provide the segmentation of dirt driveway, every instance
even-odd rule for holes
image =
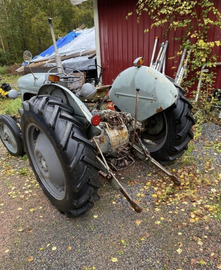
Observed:
[[[221,183],[220,172],[221,165],[220,138],[221,130],[220,126],[209,124],[204,124],[201,135],[196,138],[185,156],[167,168],[180,175],[183,184],[178,188],[173,186],[170,180],[153,167],[137,161],[132,167],[117,175],[127,189],[143,208],[142,213],[138,214],[131,209],[126,201],[105,182],[99,193],[101,198],[91,211],[75,219],[69,219],[57,211],[49,202],[39,187],[25,158],[17,158],[9,156],[0,142],[0,233],[0,269],[18,270],[27,269],[40,270],[44,269],[97,270],[143,270],[160,269],[164,270],[215,269],[221,269]]]

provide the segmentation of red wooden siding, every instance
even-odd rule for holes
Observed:
[[[124,69],[132,65],[134,59],[140,56],[144,56],[145,65],[149,65],[152,53],[155,37],[158,36],[159,40],[158,45],[164,41],[169,40],[169,44],[167,52],[166,74],[172,77],[175,77],[176,69],[172,68],[179,65],[180,58],[170,59],[169,58],[175,55],[179,48],[180,43],[173,38],[182,36],[182,29],[175,32],[171,31],[164,37],[163,28],[152,28],[148,33],[144,33],[144,29],[150,26],[151,22],[148,16],[143,15],[139,24],[137,23],[135,14],[131,16],[127,21],[126,16],[130,11],[135,11],[137,0],[98,0],[99,23],[100,35],[101,59],[102,67],[104,68],[103,81],[104,84],[111,84],[118,74]],[[209,41],[221,39],[221,33],[220,29],[213,27],[209,33]],[[221,88],[221,66],[216,68],[218,72],[217,78],[214,87]],[[219,55],[219,60],[221,63],[221,49],[215,48],[215,52]],[[221,11],[221,1],[215,1],[217,7]]]

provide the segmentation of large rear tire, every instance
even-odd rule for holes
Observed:
[[[153,116],[146,121],[144,133],[143,131],[142,136],[142,140],[145,145],[149,150],[152,157],[164,164],[174,160],[182,155],[188,147],[188,143],[193,137],[192,126],[195,122],[191,112],[192,105],[183,95],[181,90],[176,101],[172,106],[165,110]]]
[[[65,213],[68,217],[80,215],[92,208],[95,201],[99,199],[97,191],[100,186],[98,179],[98,174],[99,166],[96,160],[94,145],[88,140],[83,126],[73,115],[73,109],[63,103],[59,100],[55,98],[47,96],[34,97],[27,101],[23,102],[23,111],[21,117],[21,126],[25,148],[32,167],[38,181],[44,192],[54,206],[63,213]]]

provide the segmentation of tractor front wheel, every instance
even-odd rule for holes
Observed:
[[[21,135],[21,131],[15,120],[10,116],[6,115],[0,115],[0,137],[2,142],[10,154],[14,156],[22,156],[24,155],[23,144]]]

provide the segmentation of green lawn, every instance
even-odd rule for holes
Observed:
[[[20,95],[18,98],[14,100],[6,98],[0,98],[0,114],[10,114],[8,115],[16,114],[19,108],[21,108],[21,100]],[[17,83],[17,81],[20,76],[16,75],[11,76],[5,75],[0,75],[1,79],[2,79],[0,84],[3,83],[9,83],[12,89],[14,89],[18,90]]]

